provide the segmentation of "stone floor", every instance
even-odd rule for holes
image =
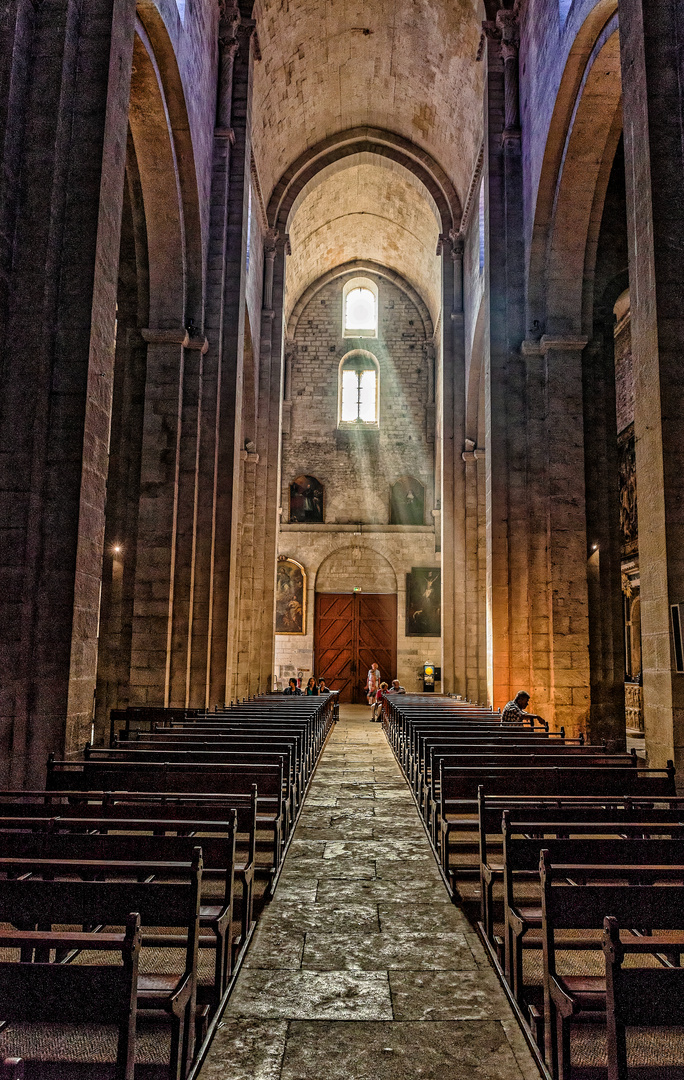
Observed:
[[[275,897],[264,914],[200,1076],[202,1080],[492,1080],[539,1080],[539,1073],[479,941],[462,914],[450,903],[412,800],[379,724],[371,724],[365,706],[346,706],[322,756],[289,851]]]

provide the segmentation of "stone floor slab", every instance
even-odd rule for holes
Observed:
[[[266,908],[200,1076],[202,1080],[506,1080],[538,1080],[536,1066],[476,934],[461,912],[450,902],[411,795],[379,725],[370,725],[366,707],[342,707],[340,720],[325,749],[304,806],[273,900]]]
[[[511,1018],[511,1011],[493,970],[462,971],[455,977],[452,971],[390,971],[389,975],[395,1019],[419,1021],[446,1020],[502,1020]]]
[[[438,938],[428,933],[418,933],[396,927],[383,933],[367,934],[345,933],[340,935],[308,933],[302,962],[303,968],[318,970],[351,970],[378,971],[401,970],[427,970],[474,971],[478,970],[474,956],[463,933],[451,932],[441,934]]]
[[[290,1027],[280,1080],[419,1080],[523,1080],[523,1075],[500,1024],[491,1022],[449,1023],[323,1023],[293,1022]]]
[[[322,971],[273,971],[249,968],[243,971],[228,1006],[226,1017],[272,1019],[286,1018],[291,1019],[392,1020],[392,1008],[387,972]]]

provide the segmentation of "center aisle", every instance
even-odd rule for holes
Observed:
[[[273,901],[265,911],[201,1074],[201,1080],[461,1080],[538,1080],[539,1074],[482,946],[463,915],[451,904],[409,792],[379,724],[371,724],[366,706],[341,706],[340,717],[315,774]]]

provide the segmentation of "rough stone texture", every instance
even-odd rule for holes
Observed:
[[[289,430],[283,434],[281,474],[283,511],[278,552],[301,562],[308,574],[306,636],[278,635],[276,641],[276,675],[288,665],[313,671],[315,592],[351,592],[355,586],[371,593],[398,593],[398,677],[410,689],[419,689],[418,669],[426,659],[441,663],[441,643],[437,638],[406,638],[405,603],[406,574],[414,566],[437,566],[434,528],[428,524],[434,502],[433,380],[432,359],[421,314],[411,298],[395,284],[377,276],[379,321],[378,339],[353,340],[342,338],[342,295],[345,278],[333,280],[316,292],[300,313],[290,352],[287,393],[291,406]],[[338,385],[340,360],[348,351],[359,346],[373,353],[379,363],[380,396],[378,432],[368,432],[368,443],[357,444],[342,437],[338,428]],[[324,525],[287,524],[290,482],[301,473],[315,475],[325,488]],[[424,526],[389,526],[390,485],[406,474],[420,480],[425,490]]]
[[[448,6],[432,2],[417,7],[407,0],[370,9],[336,0],[323,9],[313,0],[298,5],[295,19],[283,20],[279,3],[263,0],[258,9],[263,58],[261,73],[255,87],[258,122],[255,131],[255,146],[266,200],[285,168],[306,149],[334,132],[368,124],[398,133],[432,152],[453,177],[464,199],[481,135],[480,107],[482,70],[472,63],[478,47],[480,11],[474,0],[461,0]]]
[[[461,912],[450,903],[408,791],[379,725],[369,725],[364,707],[342,706],[341,718],[325,750],[305,804],[274,900],[266,910],[200,1075],[203,1080],[253,1076],[261,1080],[349,1080],[413,1080],[417,1077],[433,1080],[533,1080],[536,1068],[480,943]],[[361,840],[309,839],[310,832],[324,828],[345,834],[367,829],[371,821],[373,837]],[[385,891],[391,880],[397,891],[390,898]],[[338,876],[344,864],[354,876]],[[296,884],[302,889],[301,899],[293,899]]]
[[[308,286],[319,279],[327,271],[352,259],[371,259],[402,274],[426,301],[435,322],[440,310],[440,264],[435,251],[440,228],[438,215],[422,184],[402,166],[369,153],[345,161],[345,169],[333,165],[322,172],[297,208],[290,229],[292,256],[288,263],[286,316]],[[330,212],[330,206],[335,206],[334,216]],[[360,157],[363,163],[353,164]]]

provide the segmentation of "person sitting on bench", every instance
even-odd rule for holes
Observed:
[[[383,681],[376,693],[371,715],[371,721],[374,722],[381,718],[382,712],[382,705],[383,699],[388,690],[388,684]]]
[[[512,723],[523,723],[527,720],[532,721],[543,719],[535,714],[528,713],[526,709],[530,699],[530,695],[526,691],[522,690],[516,694],[515,698],[507,703],[503,710],[501,720],[501,724]]]
[[[297,680],[293,677],[289,679],[288,687],[283,691],[283,695],[296,696],[302,696],[302,692],[298,685]]]
[[[401,685],[398,679],[393,679],[391,685],[387,691],[388,694],[405,694],[406,692],[405,688]]]

